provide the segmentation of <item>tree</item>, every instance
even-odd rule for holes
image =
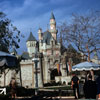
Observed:
[[[61,32],[60,37],[61,38],[63,38],[60,40],[64,40],[65,43],[68,43],[69,42],[74,45],[77,49],[79,51],[84,54],[84,55],[88,57],[88,61],[90,61],[90,58],[91,54],[95,51],[93,50],[97,51],[100,50],[100,12],[98,11],[89,11],[88,14],[84,15],[80,15],[74,14],[72,16],[72,20],[70,24],[64,22],[59,26],[60,34]]]
[[[19,47],[18,43],[20,42],[20,37],[24,37],[23,36],[18,29],[14,26],[13,25],[12,23],[11,25],[11,20],[9,20],[3,12],[0,12],[0,50],[2,51],[9,52],[9,49],[12,48],[13,44],[16,48],[20,48]]]
[[[18,42],[19,43],[20,42],[20,38],[23,37],[24,37],[16,27],[12,25],[14,24],[11,23],[11,19],[10,21],[3,12],[0,12],[0,51],[10,52],[9,51],[9,49],[13,47],[11,46],[15,46],[15,48],[19,48]],[[16,59],[17,63],[16,66],[12,66],[14,67],[10,66],[10,67],[3,65],[4,66],[0,67],[0,70],[3,74],[4,72],[4,85],[5,87],[6,78],[6,74],[10,71],[8,70],[12,70],[10,69],[17,71],[15,70],[20,70],[19,67],[19,61],[18,60],[20,59]],[[1,61],[2,59],[4,57],[1,57]]]

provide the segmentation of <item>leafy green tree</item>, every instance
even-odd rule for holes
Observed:
[[[70,23],[71,24],[69,24],[65,22],[64,22],[59,26],[59,30],[61,34],[60,33],[61,42],[68,43],[69,43],[73,44],[78,51],[79,51],[87,57],[88,61],[90,61],[91,54],[95,51],[99,51],[100,49],[100,12],[98,11],[91,11],[89,12],[88,13],[88,14],[81,15],[75,14],[72,15],[72,19]]]
[[[20,37],[24,37],[23,36],[18,29],[14,26],[13,25],[11,22],[11,20],[9,20],[3,12],[0,12],[0,50],[2,51],[9,52],[9,49],[12,48],[13,44],[16,48],[20,48],[19,47],[18,43],[20,42]]]

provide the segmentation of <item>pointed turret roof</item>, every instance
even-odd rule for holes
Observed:
[[[42,28],[40,26],[38,30],[42,30]]]
[[[27,40],[28,41],[37,41],[33,35],[31,31],[30,34]]]
[[[51,19],[55,19],[55,17],[52,11],[51,14],[50,20]]]
[[[48,31],[44,32],[43,37],[43,43],[50,44],[50,40],[53,38],[50,32],[47,30]]]

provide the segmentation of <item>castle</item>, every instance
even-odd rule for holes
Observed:
[[[35,82],[36,84],[35,79],[36,75],[35,70],[35,65],[33,60],[32,60],[34,57],[35,52],[37,51],[38,53],[38,58],[39,60],[37,68],[38,72],[38,84],[40,88],[41,86],[42,88],[43,84],[50,82],[55,81],[58,75],[58,79],[59,81],[59,77],[65,77],[67,76],[66,65],[66,63],[62,63],[64,56],[61,55],[61,45],[57,40],[57,35],[58,31],[56,27],[56,22],[55,17],[52,11],[50,19],[50,29],[44,32],[43,33],[41,28],[40,27],[38,31],[39,41],[36,40],[31,31],[30,34],[26,42],[28,52],[23,54],[22,57],[25,59],[20,62],[21,68],[22,84],[22,86],[27,87],[35,87]],[[60,78],[60,80],[64,80],[61,78]]]

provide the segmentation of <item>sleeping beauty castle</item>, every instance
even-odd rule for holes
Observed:
[[[36,52],[37,52],[38,57],[37,70],[38,82],[38,86],[41,87],[43,86],[43,84],[54,81],[56,80],[56,81],[60,79],[60,81],[65,81],[65,79],[67,75],[66,67],[66,63],[64,63],[65,57],[64,55],[61,55],[61,45],[58,41],[57,39],[57,35],[58,31],[56,27],[56,22],[55,17],[52,11],[50,19],[50,29],[47,30],[43,32],[41,28],[38,29],[38,35],[39,40],[37,41],[35,37],[33,35],[31,31],[29,35],[29,36],[26,42],[27,48],[28,51],[23,53],[22,56],[23,60],[20,62],[21,68],[22,84],[22,86],[31,88],[34,87],[35,87],[36,80],[35,79],[36,75],[36,71],[34,61],[31,59],[33,59]]]

